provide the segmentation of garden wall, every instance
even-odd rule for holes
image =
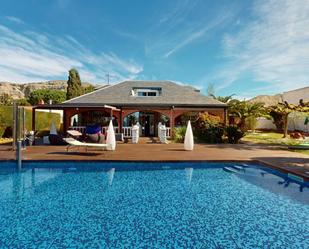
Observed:
[[[289,116],[289,124],[288,129],[289,131],[300,130],[305,132],[309,132],[309,124],[305,125],[304,123],[306,118],[306,114],[302,113],[298,113],[294,112],[296,113],[291,113]],[[258,118],[257,121],[256,129],[275,130],[276,130],[276,126],[274,125],[272,120],[269,120],[265,118]]]

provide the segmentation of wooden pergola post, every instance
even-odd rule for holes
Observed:
[[[35,121],[36,117],[36,108],[34,107],[32,107],[32,131],[35,131],[36,129],[36,121],[35,123],[36,119]]]
[[[63,109],[63,134],[65,134],[68,128],[67,123],[68,125],[67,116],[67,110],[65,109]]]
[[[174,106],[171,107],[170,116],[170,136],[172,136],[174,125],[174,121],[175,123],[174,118]]]

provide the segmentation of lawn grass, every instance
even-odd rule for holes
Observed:
[[[283,138],[283,134],[282,133],[270,132],[249,132],[251,133],[247,133],[245,137],[242,138],[242,141],[250,142],[255,143],[267,144],[282,145],[295,145],[299,144],[304,141],[300,140],[292,139],[288,137],[287,138]]]
[[[50,129],[51,122],[54,122],[57,128],[59,129],[60,127],[60,120],[61,118],[59,114],[55,113],[41,112],[37,111],[36,114],[36,130],[40,132],[41,133]],[[13,126],[13,108],[10,106],[0,106],[0,136],[1,138],[6,127]],[[27,131],[30,131],[32,128],[32,111],[29,107],[27,108],[26,106],[25,111],[25,115],[26,119],[25,126]]]
[[[285,145],[289,146],[296,145],[300,144],[304,142],[304,140],[299,140],[288,138],[283,138],[283,134],[282,133],[270,132],[255,132],[253,133],[247,133],[247,135],[246,136],[242,138],[242,141],[254,143],[259,144],[278,145]],[[302,154],[309,155],[309,150],[293,150],[289,149],[290,151],[297,152]]]

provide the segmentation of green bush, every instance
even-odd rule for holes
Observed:
[[[172,133],[173,135],[173,139],[175,142],[182,143],[184,142],[185,135],[186,131],[186,127],[182,126],[183,127],[176,127],[174,128]]]
[[[223,124],[220,123],[221,121],[219,117],[206,113],[200,113],[198,117],[193,123],[193,131],[194,135],[199,142],[210,143],[221,143],[223,142],[224,128]]]
[[[197,139],[197,140],[201,142],[214,144],[217,143],[222,143],[223,141],[222,136],[223,138],[224,132],[224,128],[221,126],[210,126],[207,128],[202,129],[198,130],[195,130],[195,136]]]
[[[33,105],[37,105],[38,104],[40,100],[42,100],[46,103],[48,103],[49,100],[52,100],[54,104],[56,104],[64,102],[66,99],[66,94],[64,91],[58,90],[40,89],[38,90],[36,90],[30,93],[28,100],[29,103]]]
[[[245,132],[240,129],[239,127],[231,125],[232,126],[227,126],[226,129],[225,127],[226,135],[228,138],[228,142],[231,144],[237,144],[241,138],[245,135]]]

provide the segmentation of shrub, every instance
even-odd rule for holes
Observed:
[[[241,138],[245,135],[245,132],[241,130],[241,129],[236,126],[232,125],[233,126],[228,126],[225,128],[226,134],[228,138],[228,142],[231,144],[237,144]]]
[[[194,134],[198,141],[202,142],[211,143],[222,143],[223,139],[222,138],[224,134],[224,128],[223,124],[220,123],[221,121],[220,117],[206,113],[201,113],[198,117],[198,118],[194,123],[193,121],[193,126]]]
[[[209,128],[200,130],[196,135],[198,140],[202,142],[211,143],[222,143],[223,141],[222,136],[223,138],[224,132],[224,128],[220,126],[210,126]]]
[[[180,143],[184,142],[185,135],[186,131],[186,127],[182,126],[183,127],[175,127],[173,130],[173,140],[176,142]]]

